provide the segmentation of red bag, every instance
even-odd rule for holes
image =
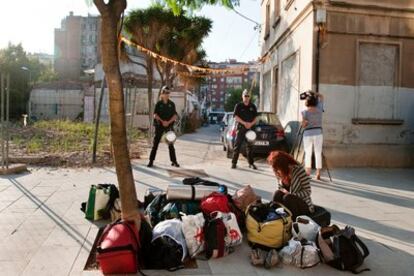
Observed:
[[[218,211],[226,213],[230,212],[230,210],[228,204],[228,199],[226,195],[217,192],[213,192],[208,196],[201,201],[201,208],[204,214],[209,215],[213,212]]]
[[[138,269],[138,259],[139,241],[138,232],[133,222],[117,221],[109,225],[107,225],[98,242],[97,247],[97,261],[103,274],[114,274],[137,273]]]

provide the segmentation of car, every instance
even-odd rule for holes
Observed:
[[[280,150],[288,152],[288,146],[283,127],[280,122],[276,114],[269,112],[258,112],[258,115],[256,119],[256,124],[253,128],[257,135],[257,138],[253,145],[252,152],[253,150],[253,155],[266,155],[275,150]],[[237,126],[237,122],[234,120],[232,120],[232,124],[228,127],[223,144],[226,149],[228,158],[232,157],[233,153],[236,135]],[[246,155],[246,148],[244,143],[240,152],[244,155]]]
[[[209,113],[208,118],[210,124],[217,124],[221,122],[225,114],[224,112],[220,112],[214,111]]]
[[[223,150],[226,151],[226,141],[225,143],[227,133],[230,128],[233,124],[233,120],[234,120],[233,116],[233,112],[229,112],[227,113],[226,113],[221,123],[220,132],[221,143],[223,144]]]
[[[226,112],[223,117],[223,118],[220,123],[220,131],[221,131],[230,124],[229,123],[229,122],[233,116],[233,112]]]

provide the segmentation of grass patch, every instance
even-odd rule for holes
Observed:
[[[93,123],[76,122],[65,120],[53,120],[51,121],[39,121],[25,128],[19,127],[14,127],[11,134],[13,144],[20,148],[25,148],[27,153],[35,154],[36,153],[64,153],[84,151],[92,152],[93,140],[95,127]],[[101,122],[98,134],[98,138],[97,151],[110,151],[110,126]],[[144,137],[146,135],[137,129],[131,129],[128,135],[129,142],[133,142]]]

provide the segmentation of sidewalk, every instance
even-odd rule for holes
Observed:
[[[103,183],[116,183],[116,176],[113,168],[77,169],[30,168],[30,173],[0,178],[0,275],[99,275],[98,271],[83,271],[86,261],[100,225],[85,220],[80,209],[80,203],[86,200],[90,184]],[[370,249],[371,253],[364,265],[372,270],[363,275],[412,275],[414,268],[414,196],[414,170],[358,169],[336,169],[331,172],[335,182],[312,182],[313,200],[316,204],[324,206],[332,212],[333,223],[344,225],[349,224],[355,227]],[[228,185],[230,191],[247,184],[252,185],[258,194],[269,200],[276,187],[275,179],[271,171],[264,162],[259,162],[259,172],[249,170],[245,161],[241,160],[238,170],[230,170],[230,163],[218,142],[218,130],[214,127],[200,129],[199,133],[182,136],[177,143],[177,150],[179,161],[183,168],[204,170],[212,180]],[[249,247],[245,244],[236,249],[235,253],[221,259],[208,261],[197,261],[198,269],[181,270],[175,273],[163,271],[151,271],[145,274],[155,275],[270,275],[275,273],[285,275],[337,275],[338,271],[323,265],[310,269],[302,270],[286,266],[275,268],[269,271],[251,266],[248,259]],[[181,178],[170,178],[166,169],[172,169],[169,165],[166,146],[161,145],[154,169],[145,167],[147,160],[140,160],[133,163],[133,168],[138,195],[142,199],[147,188],[166,188],[169,183],[179,183]]]

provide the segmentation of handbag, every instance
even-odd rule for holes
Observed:
[[[215,258],[220,258],[229,254],[230,253],[229,248],[225,244],[225,238],[227,230],[222,218],[209,218],[206,222],[204,226],[205,246],[206,259]]]
[[[139,270],[138,255],[138,251],[140,250],[140,246],[138,232],[133,222],[128,222],[119,220],[114,223],[107,225],[102,234],[97,244],[97,261],[103,274],[114,274],[135,273]]]
[[[233,196],[233,200],[236,206],[240,209],[244,211],[245,211],[248,206],[253,203],[261,199],[257,196],[254,191],[251,187],[252,186],[248,185],[244,187],[238,190],[237,190]]]
[[[282,247],[291,239],[292,215],[290,211],[280,203],[271,202],[269,203],[259,203],[251,204],[246,210],[246,217],[247,239],[253,245],[263,246],[267,248],[273,248],[277,249]]]
[[[290,264],[302,269],[309,268],[313,267],[320,263],[321,261],[319,253],[319,249],[317,248],[315,243],[305,240],[299,240],[293,237],[288,243],[280,252],[280,256],[284,264]]]
[[[205,221],[203,213],[199,213],[195,215],[188,215],[182,216],[182,229],[186,242],[190,257],[193,258],[203,251],[205,247],[204,232],[204,227]]]
[[[94,221],[102,219],[105,217],[105,210],[109,202],[111,189],[100,184],[98,185],[91,185],[89,192],[88,201],[86,202],[85,213],[85,217],[86,219]]]
[[[235,214],[231,213],[232,212],[226,213],[224,213],[218,211],[211,213],[212,214],[210,215],[216,218],[221,218],[226,228],[225,243],[227,247],[233,247],[241,244],[242,242],[243,236],[239,227],[238,224]]]
[[[215,211],[219,211],[225,213],[229,213],[230,211],[228,204],[228,199],[226,195],[217,192],[213,192],[202,200],[200,205],[201,209],[205,215],[209,215]]]

